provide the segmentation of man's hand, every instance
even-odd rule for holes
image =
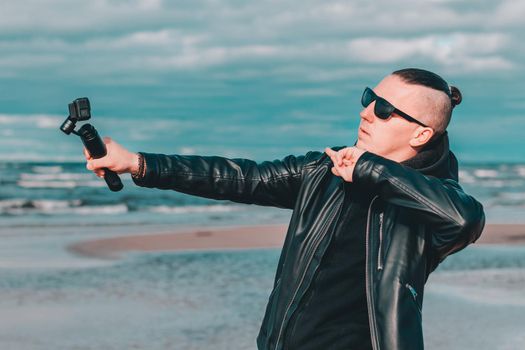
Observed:
[[[367,151],[354,146],[344,148],[338,151],[335,151],[329,148],[325,148],[325,153],[331,158],[334,165],[331,170],[334,175],[342,177],[345,181],[349,182],[353,182],[352,176],[355,165],[362,154]]]
[[[138,169],[138,154],[129,151],[108,137],[104,137],[103,141],[105,144],[107,152],[106,156],[94,160],[89,154],[85,147],[83,151],[87,161],[86,168],[93,171],[98,177],[104,177],[104,170],[101,168],[107,168],[119,174],[126,173],[135,173]]]

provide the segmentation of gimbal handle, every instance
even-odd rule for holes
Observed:
[[[107,151],[104,143],[100,137],[96,129],[90,124],[84,124],[78,131],[77,133],[80,137],[85,147],[91,156],[96,159],[104,157],[107,153]],[[104,179],[108,186],[111,191],[119,191],[124,187],[118,174],[106,168],[103,168],[104,172]]]

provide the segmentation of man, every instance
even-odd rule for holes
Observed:
[[[430,273],[449,255],[476,241],[483,230],[485,217],[482,205],[463,191],[458,182],[458,166],[456,158],[449,148],[447,128],[454,105],[461,103],[461,94],[436,74],[421,69],[404,69],[388,75],[373,89],[364,89],[358,139],[353,147],[339,147],[296,157],[291,155],[283,159],[258,164],[250,160],[215,157],[168,155],[130,152],[107,138],[108,156],[97,160],[88,158],[87,168],[102,176],[104,166],[119,173],[130,172],[136,185],[174,190],[204,197],[293,209],[292,215],[277,269],[274,284],[257,340],[258,349],[355,349],[394,350],[423,349],[422,310],[424,287]]]

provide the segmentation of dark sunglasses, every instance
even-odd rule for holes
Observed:
[[[407,114],[396,108],[389,102],[383,98],[376,95],[373,90],[366,86],[361,99],[362,106],[366,108],[371,102],[376,101],[374,108],[374,112],[376,116],[384,120],[388,119],[393,112],[400,116],[409,121],[414,122],[422,126],[427,127],[428,126],[415,119]]]

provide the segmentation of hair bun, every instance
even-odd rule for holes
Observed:
[[[462,95],[459,89],[458,88],[454,86],[450,86],[451,95],[451,99],[452,107],[453,108],[457,105],[459,105],[462,101]]]

